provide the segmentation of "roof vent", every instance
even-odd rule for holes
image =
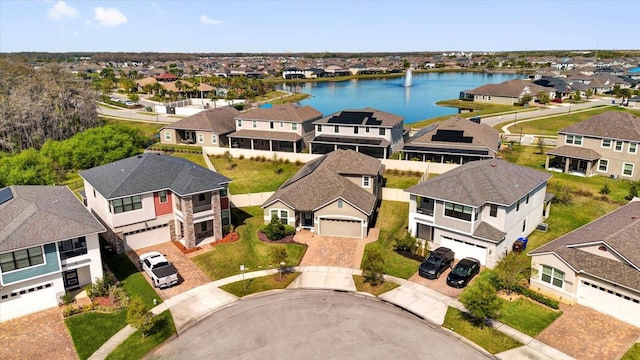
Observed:
[[[491,167],[495,167],[498,165],[494,163],[493,164],[492,162]]]

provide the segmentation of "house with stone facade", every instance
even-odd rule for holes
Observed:
[[[10,186],[0,189],[0,322],[57,306],[65,293],[92,283],[103,275],[98,234],[105,232],[103,225],[92,215],[66,186]]]
[[[406,190],[410,195],[409,222],[408,229],[411,234],[424,241],[432,249],[442,246],[453,249],[456,258],[472,257],[477,259],[484,265],[491,268],[495,266],[500,258],[511,251],[515,241],[532,233],[542,221],[548,217],[551,195],[546,194],[547,182],[551,176],[547,173],[518,165],[499,159],[489,159],[469,162],[447,172],[422,182]]]
[[[133,250],[169,241],[178,241],[188,248],[220,240],[230,223],[230,207],[227,191],[227,185],[231,180],[221,175],[182,158],[146,153],[79,172],[84,181],[84,201],[88,209],[100,219],[107,229],[105,237],[119,252]]]

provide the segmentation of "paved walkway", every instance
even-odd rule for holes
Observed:
[[[295,234],[294,240],[308,246],[303,258],[300,263],[301,266],[320,265],[334,267],[356,268],[360,267],[366,244],[377,241],[379,234],[379,229],[373,228],[369,230],[368,237],[363,239],[357,238],[318,235],[307,230],[303,230]]]
[[[277,274],[277,268],[237,275],[209,283],[175,296],[152,309],[153,314],[159,314],[167,309],[171,311],[178,335],[199,321],[217,310],[222,309],[236,302],[239,298],[219,289],[220,286],[247,279]],[[397,288],[382,294],[378,298],[402,308],[437,325],[442,325],[449,305],[465,312],[464,306],[457,300],[414,282],[386,275],[385,280],[400,284]],[[361,270],[348,268],[320,266],[298,266],[294,270],[301,273],[286,289],[329,289],[356,292],[353,275],[362,275]],[[494,327],[501,332],[522,342],[524,346],[497,354],[498,358],[507,360],[516,359],[569,360],[573,358],[504,324],[495,321]],[[135,330],[127,326],[108,341],[88,359],[92,360],[103,359]]]

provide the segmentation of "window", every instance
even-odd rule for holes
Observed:
[[[526,197],[525,204],[528,204],[529,202],[530,194],[527,194]]]
[[[520,209],[520,200],[518,200],[516,204],[516,211],[517,213]]]
[[[340,126],[336,125],[334,127],[334,133],[339,133],[339,127]]]
[[[618,152],[622,152],[623,148],[623,142],[621,141],[615,141],[615,144],[614,151]]]
[[[358,134],[359,130],[359,127],[356,126],[353,128],[354,134]]]
[[[207,231],[207,223],[206,221],[204,222],[199,223],[201,224],[200,228],[201,226],[201,232],[203,232]]]
[[[253,128],[257,128],[257,121],[255,120],[252,121],[252,126]]]
[[[471,221],[472,208],[470,207],[452,203],[447,202],[445,205],[445,214],[443,215],[450,217],[459,219],[467,221]]]
[[[296,123],[292,123],[291,126],[293,131],[297,131],[298,127],[298,124]]]
[[[160,203],[166,203],[167,201],[167,192],[168,191],[164,190],[158,193],[160,201]]]
[[[629,144],[628,153],[632,154],[636,154],[637,152],[637,143],[630,142]]]
[[[217,144],[217,136],[215,135],[211,135],[211,143],[213,144]]]
[[[87,254],[86,237],[78,237],[80,238],[58,242],[58,248],[60,255],[60,259],[62,260],[73,257]]]
[[[379,134],[380,136],[384,136],[386,133],[386,129],[384,128],[379,128]]]
[[[634,164],[625,162],[624,164],[623,162],[623,168],[622,175],[631,177],[633,174],[633,172]]]
[[[341,200],[339,200],[337,204],[338,208],[343,208],[343,201]]]
[[[493,217],[497,217],[497,213],[498,207],[496,204],[491,204],[490,207],[490,216]]]
[[[279,217],[278,218],[282,224],[287,225],[288,223],[288,211],[286,210],[280,210],[274,209],[276,210],[271,210],[271,218],[275,217]]]
[[[611,139],[602,139],[601,146],[603,148],[611,148]]]
[[[42,248],[40,246],[16,251],[10,253],[0,254],[0,269],[4,272],[15,270],[37,265],[44,263]]]
[[[523,219],[522,228],[522,229],[523,234],[526,230],[526,223],[527,223],[526,219],[527,218]]]
[[[220,192],[220,197],[224,197],[228,196],[228,192],[226,188],[222,188],[224,189],[220,189],[219,194]]]
[[[608,170],[608,160],[606,159],[600,159],[598,165],[598,171],[605,172],[609,171]]]
[[[200,143],[204,143],[204,135],[202,134],[198,134],[198,142]]]
[[[198,193],[198,201],[201,202],[206,200],[206,195],[204,193],[200,193],[199,195]]]
[[[370,132],[370,128],[369,127],[365,127],[365,132],[368,133]]]
[[[139,195],[129,197],[117,199],[111,201],[111,207],[114,214],[140,209],[142,208],[141,196]]]
[[[317,132],[322,132],[322,126],[323,125],[319,124],[317,126]]]
[[[570,144],[580,146],[582,145],[583,138],[582,136],[574,135],[566,135],[565,142],[565,144]]]
[[[221,215],[221,222],[223,227],[226,226],[228,226],[230,223],[229,211],[223,211]]]
[[[280,121],[282,122],[279,122],[279,124],[280,128],[284,128],[284,122]]]
[[[181,197],[179,196],[174,197],[175,199],[175,206],[177,210],[182,211],[181,204]]]
[[[561,288],[563,287],[564,277],[564,273],[554,268],[543,265],[542,270],[541,281],[545,282],[555,286]]]
[[[95,199],[96,195],[96,191],[97,190],[93,189],[93,196]]]
[[[275,125],[273,121],[271,121],[270,124],[270,129],[274,129],[275,127]]]
[[[242,127],[242,120],[237,120],[237,127]]]
[[[169,131],[165,131],[164,136],[165,134],[165,140],[167,141],[171,141],[171,132]]]
[[[363,176],[363,185],[361,186],[366,187],[370,187],[370,177],[368,176]]]

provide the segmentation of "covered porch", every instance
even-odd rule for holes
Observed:
[[[387,158],[390,154],[390,143],[388,140],[379,138],[360,138],[356,137],[352,138],[348,137],[330,136],[319,136],[312,140],[309,145],[311,154],[326,154],[339,149],[347,150],[349,149],[377,158]]]
[[[416,160],[426,162],[457,164],[464,164],[473,161],[495,158],[495,153],[489,151],[485,149],[474,149],[461,147],[457,148],[446,148],[426,147],[405,145],[402,151],[404,160]]]
[[[594,175],[593,170],[595,164],[601,157],[601,155],[592,149],[581,148],[572,146],[562,146],[546,153],[545,168],[546,170],[565,173],[578,176],[584,176],[588,177]]]
[[[230,147],[243,149],[260,150],[289,152],[298,153],[304,149],[304,142],[302,137],[296,133],[276,132],[253,130],[241,130],[228,135]]]

